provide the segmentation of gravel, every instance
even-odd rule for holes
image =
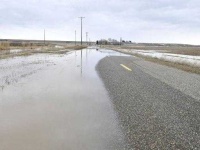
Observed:
[[[114,56],[110,57],[107,57],[101,60],[96,67],[100,77],[101,77],[113,103],[116,112],[127,141],[131,148],[147,150],[152,149],[182,149],[180,150],[189,149],[200,149],[200,104],[197,95],[193,97],[178,89],[178,87],[174,87],[166,82],[164,82],[159,78],[153,76],[153,73],[148,73],[147,69],[143,66],[138,65],[138,59],[133,57],[125,57]],[[120,64],[124,64],[134,71],[130,72],[121,67]],[[150,65],[148,69],[154,71],[156,71],[155,66]]]
[[[154,63],[147,61],[143,61],[142,59],[138,59],[133,62],[136,64],[140,67],[141,70],[150,75],[158,79],[175,88],[199,101],[200,101],[200,75],[183,71],[178,69],[166,66],[161,65],[156,63]]]

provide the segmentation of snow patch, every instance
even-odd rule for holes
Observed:
[[[55,48],[65,48],[62,46],[56,45]]]
[[[200,56],[196,56],[186,55],[178,54],[166,53],[162,53],[158,51],[153,50],[149,51],[145,50],[128,50],[128,52],[130,52],[134,54],[138,54],[144,56],[155,58],[167,61],[189,65],[195,67],[200,67]]]
[[[17,53],[22,51],[22,49],[12,49],[11,48],[10,53]]]

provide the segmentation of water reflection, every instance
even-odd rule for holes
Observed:
[[[95,47],[94,49],[89,48],[88,49],[78,50],[74,52],[75,56],[75,63],[76,67],[80,68],[80,77],[83,77],[84,73],[85,74],[89,75],[87,74],[93,71],[90,71],[89,67],[92,66],[90,67],[95,67],[95,65],[98,61],[104,57],[109,56],[128,56],[128,55],[117,52],[112,50],[102,49],[98,48],[98,50],[97,51]]]
[[[88,49],[86,49],[86,63],[87,65],[87,61],[88,57],[87,59],[88,53]]]
[[[83,58],[82,53],[82,49],[81,52],[81,78],[82,76],[82,56]]]
[[[1,122],[0,127],[0,141],[1,149],[13,149],[17,150],[26,149],[32,150],[39,149],[84,149],[90,150],[99,149],[104,149],[108,150],[121,149],[124,143],[122,134],[121,134],[112,105],[105,89],[95,69],[96,64],[103,58],[110,55],[119,56],[119,53],[102,49],[103,53],[98,51],[95,49],[86,49],[69,53],[61,57],[60,55],[48,55],[40,54],[31,56],[26,59],[23,57],[18,58],[17,62],[29,62],[28,67],[24,66],[15,66],[16,62],[10,64],[6,64],[9,70],[15,71],[17,75],[27,70],[31,71],[37,68],[37,66],[44,66],[43,70],[29,76],[23,76],[23,80],[18,81],[13,87],[12,83],[4,89],[2,86],[4,92],[0,92],[0,102],[1,106],[0,113],[0,118]],[[56,64],[49,67],[43,65],[49,62]],[[33,64],[32,62],[40,62],[44,59],[44,64],[42,63]]]

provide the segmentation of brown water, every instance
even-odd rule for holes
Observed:
[[[96,63],[104,57],[112,55],[121,55],[120,53],[104,50],[97,51],[94,49],[85,49],[87,50],[73,52],[69,54],[55,55],[40,54],[24,57],[19,57],[2,60],[0,60],[0,146],[0,150],[80,150],[97,150],[122,149],[125,143],[124,138],[119,128],[115,113],[112,104],[104,87],[95,70]]]

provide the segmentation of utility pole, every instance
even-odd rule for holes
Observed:
[[[88,46],[88,32],[86,32],[86,42]]]
[[[79,17],[81,20],[81,46],[82,44],[82,20],[86,17]]]
[[[75,46],[76,44],[76,29],[75,31]]]
[[[44,47],[45,45],[45,28],[44,30]]]

